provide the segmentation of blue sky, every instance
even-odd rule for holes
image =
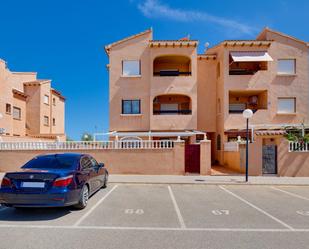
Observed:
[[[48,78],[52,79],[54,88],[60,90],[67,99],[66,106],[66,131],[69,137],[78,140],[83,132],[108,131],[108,74],[105,65],[109,62],[103,48],[106,44],[111,43],[125,37],[153,27],[155,39],[178,39],[190,34],[191,38],[200,40],[199,52],[203,52],[203,44],[209,41],[210,47],[225,39],[253,39],[265,25],[309,42],[309,1],[303,0],[288,1],[284,0],[234,1],[186,0],[116,0],[112,1],[98,0],[2,0],[0,10],[0,57],[8,62],[8,67],[13,71],[37,71],[39,78],[44,79]]]

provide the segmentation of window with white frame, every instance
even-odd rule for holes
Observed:
[[[49,96],[48,95],[44,95],[44,104],[50,105],[49,104]]]
[[[21,120],[21,109],[17,107],[13,107],[13,118],[17,120]]]
[[[292,75],[296,74],[296,60],[294,59],[278,59],[278,64],[277,73],[281,75]]]
[[[141,74],[140,65],[140,61],[138,60],[123,60],[122,63],[122,75],[125,76],[140,76]]]
[[[277,113],[283,114],[296,113],[296,98],[292,97],[286,97],[282,98],[278,98],[278,106]]]

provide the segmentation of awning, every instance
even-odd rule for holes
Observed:
[[[113,131],[115,132],[106,133],[106,136],[108,133],[108,135],[113,137],[117,136],[122,137],[145,137],[149,136],[160,137],[177,137],[179,136],[184,137],[198,135],[204,135],[207,133],[200,131],[179,131],[172,132],[174,131],[168,132],[149,131],[141,132],[121,132]]]
[[[273,61],[272,57],[265,51],[240,51],[238,52],[230,52],[230,54],[234,62],[261,62],[265,61],[265,62],[269,61]]]
[[[287,133],[283,130],[260,130],[262,131],[257,131],[254,133],[258,136],[275,136],[284,135]]]

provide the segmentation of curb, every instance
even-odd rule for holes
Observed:
[[[240,183],[234,182],[236,183],[228,182],[195,182],[191,183],[185,182],[137,182],[131,181],[133,182],[117,181],[109,181],[110,184],[124,184],[131,185],[129,184],[136,185],[207,185],[213,185],[217,186],[222,185],[226,185],[245,186],[293,186],[309,186],[309,184],[295,183]]]

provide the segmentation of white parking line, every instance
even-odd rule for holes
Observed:
[[[180,225],[180,226],[182,229],[186,228],[186,226],[184,220],[182,216],[179,208],[174,195],[172,190],[170,186],[168,186],[168,188],[173,204],[178,218]]]
[[[267,216],[292,231],[295,230],[294,228],[277,218],[260,208],[256,206],[248,201],[244,199],[238,195],[223,187],[224,186],[219,186],[221,189],[230,194],[236,198],[240,200],[250,206]]]
[[[103,197],[91,208],[79,219],[75,222],[73,226],[79,226],[81,223],[82,222],[92,213],[95,209],[96,208],[113,192],[118,186],[119,185],[116,185]]]
[[[309,232],[309,229],[295,229],[291,230],[285,229],[266,229],[256,228],[258,229],[250,228],[176,228],[170,227],[172,228],[166,227],[131,227],[97,226],[68,226],[46,225],[29,225],[15,224],[17,225],[9,224],[0,224],[0,229],[3,228],[29,229],[69,229],[76,230],[74,229],[83,230],[126,230],[149,231],[197,231],[220,232]]]
[[[273,189],[284,193],[297,198],[309,201],[309,198],[304,197],[297,194],[293,193],[280,189],[276,187],[275,187],[271,186],[273,187],[269,187]]]

